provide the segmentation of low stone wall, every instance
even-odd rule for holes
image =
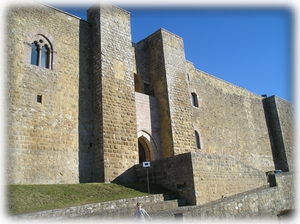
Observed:
[[[144,207],[149,213],[153,219],[158,218],[177,218],[181,217],[185,219],[194,218],[201,218],[205,219],[210,218],[236,218],[259,217],[276,217],[281,211],[294,210],[295,208],[294,202],[295,194],[293,182],[294,178],[293,173],[284,173],[280,174],[275,174],[276,186],[272,187],[265,186],[225,198],[220,199],[203,205],[178,207],[176,201],[163,201],[163,195],[158,195],[134,198],[79,206],[63,209],[58,209],[33,213],[26,214],[15,216],[15,218],[57,218],[76,217],[80,216],[83,218],[92,217],[103,218],[108,217],[115,218],[132,217],[135,209],[135,204],[139,201],[143,203]]]
[[[108,216],[112,217],[116,216],[117,217],[123,214],[130,217],[134,214],[135,207],[137,202],[141,202],[145,208],[149,207],[153,207],[153,206],[164,202],[163,194],[158,194],[156,195],[148,196],[117,200],[105,202],[89,204],[60,209],[49,210],[31,213],[29,213],[13,216],[16,218],[60,218],[68,217],[89,216],[96,216],[94,215],[103,216]],[[164,208],[173,208],[177,207],[177,201],[172,201],[169,205],[169,207],[165,205]]]
[[[149,180],[150,184],[155,184],[160,185],[169,190],[178,193],[179,199],[185,199],[188,204],[192,205],[196,204],[195,197],[194,185],[194,181],[191,157],[191,153],[185,153],[172,157],[154,161],[151,161],[151,166],[149,169]],[[146,183],[147,177],[146,168],[143,168],[141,164],[134,166],[136,178],[140,183]]]
[[[236,218],[259,217],[267,217],[265,218],[275,217],[282,211],[293,210],[295,209],[294,200],[295,194],[293,182],[294,175],[290,173],[275,174],[277,187],[268,187],[266,186],[246,192],[205,204],[201,206],[188,206],[170,210],[155,214],[156,217],[167,217],[169,218],[174,217],[175,214],[179,214],[186,219],[193,218]]]
[[[265,172],[259,170],[245,164],[235,159],[231,156],[218,155],[214,154],[207,154],[192,152],[194,153],[187,153],[168,158],[155,161],[151,161],[151,166],[149,169],[149,176],[150,184],[158,184],[171,191],[177,193],[180,199],[185,199],[188,205],[198,205],[203,204],[236,194],[261,187],[268,184]],[[146,168],[143,168],[140,164],[134,167],[136,178],[139,182],[146,183]]]
[[[267,178],[265,173],[259,170],[245,164],[237,160],[231,156],[218,155],[214,154],[192,153],[193,168],[194,182],[196,195],[197,205],[204,204],[218,199],[254,189],[267,185]]]

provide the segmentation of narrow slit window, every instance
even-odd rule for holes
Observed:
[[[195,131],[195,137],[197,149],[201,149],[200,137],[197,131]]]
[[[38,66],[39,62],[39,48],[37,43],[35,42],[33,42],[31,46],[31,64],[34,65]]]
[[[37,95],[37,101],[38,103],[42,103],[42,95]]]
[[[191,95],[192,97],[192,103],[194,107],[199,107],[198,103],[197,94],[193,92]]]

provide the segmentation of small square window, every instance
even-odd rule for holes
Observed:
[[[42,95],[37,95],[37,101],[38,103],[42,103]]]

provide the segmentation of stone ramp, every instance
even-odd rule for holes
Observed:
[[[136,207],[136,202],[141,202],[146,211],[150,214],[156,213],[162,210],[166,210],[171,209],[179,207],[178,206],[177,200],[172,200],[164,201],[164,197],[162,193],[154,195],[118,200],[98,203],[88,204],[66,208],[49,210],[37,212],[23,214],[14,216],[14,218],[21,219],[26,218],[43,218],[60,219],[76,217],[80,217],[85,218],[89,217],[106,218],[114,218],[133,217]]]

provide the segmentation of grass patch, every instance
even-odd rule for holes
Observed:
[[[76,184],[42,185],[8,185],[8,212],[11,214],[18,214],[51,209],[62,208],[79,205],[100,202],[143,196],[150,195],[145,193],[116,184],[100,183],[94,183],[90,184]]]

